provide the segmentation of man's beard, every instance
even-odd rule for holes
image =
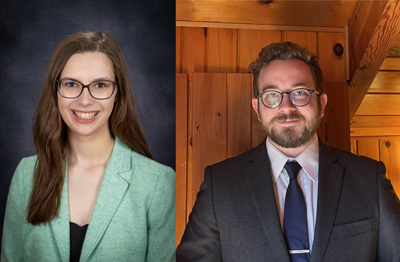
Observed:
[[[315,133],[319,126],[321,118],[321,107],[319,103],[318,108],[312,119],[311,118],[309,123],[304,116],[294,112],[274,118],[271,120],[268,126],[262,123],[262,127],[271,141],[280,146],[286,148],[296,148],[306,144],[313,139]],[[274,123],[287,120],[298,120],[300,124],[301,122],[304,123],[303,130],[299,131],[296,131],[295,127],[287,127],[282,129],[282,131],[278,131],[277,128],[271,127]]]

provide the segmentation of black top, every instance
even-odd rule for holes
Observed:
[[[81,227],[78,225],[72,222],[70,222],[70,262],[79,262],[82,248],[86,233],[88,226],[88,224]]]

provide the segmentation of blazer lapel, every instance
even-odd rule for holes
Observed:
[[[251,190],[253,199],[269,243],[275,255],[276,261],[285,262],[289,262],[290,260],[283,234],[280,221],[271,175],[271,170],[265,142],[265,139],[254,151],[250,158],[251,164],[245,169],[247,180]]]
[[[68,193],[67,176],[65,176],[63,186],[60,205],[59,215],[54,219],[50,222],[61,256],[63,262],[69,262],[70,243],[69,226],[69,212],[68,197]]]
[[[127,181],[120,176],[120,173],[128,171],[131,169],[131,150],[124,145],[118,138],[115,138],[115,142],[112,154],[109,160],[97,198],[83,245],[81,255],[81,261],[86,261],[98,244],[104,234],[118,207],[129,185]]]
[[[340,195],[341,193],[341,188],[343,177],[343,168],[335,163],[334,163],[337,159],[336,155],[333,153],[332,149],[319,140],[320,147],[319,148],[319,176],[317,212],[313,246],[312,253],[310,257],[310,262],[322,261],[326,251],[334,223]]]

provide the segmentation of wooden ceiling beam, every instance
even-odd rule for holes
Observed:
[[[256,0],[192,0],[176,0],[176,21],[197,22],[211,22],[241,24],[274,25],[293,26],[326,27],[344,27],[349,24],[351,18],[357,1],[331,1],[304,0],[288,1],[274,0],[268,4],[264,4]]]
[[[400,2],[396,0],[386,0],[384,1],[360,1],[355,10],[355,14],[349,28],[349,43],[350,65],[350,77],[351,81],[349,87],[349,115],[351,121],[386,57],[394,41],[400,30]],[[379,19],[376,18],[379,13]]]

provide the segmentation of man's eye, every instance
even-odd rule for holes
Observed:
[[[305,91],[303,90],[296,90],[296,91],[292,93],[296,96],[300,96],[305,94]]]
[[[267,98],[275,98],[279,96],[279,94],[274,92],[269,92],[271,93],[267,93]]]

